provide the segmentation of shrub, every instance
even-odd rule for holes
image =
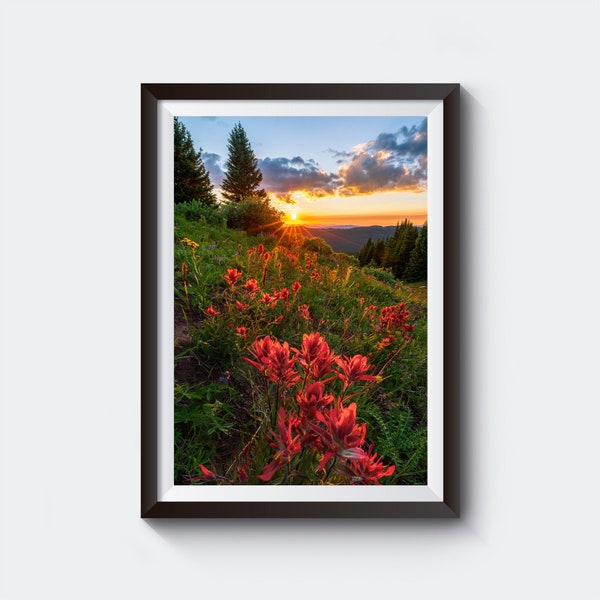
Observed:
[[[225,215],[222,209],[215,207],[208,206],[197,199],[192,201],[175,204],[174,209],[175,218],[182,216],[190,221],[201,222],[210,225],[225,225]]]
[[[388,270],[384,270],[380,268],[372,267],[362,267],[365,274],[371,275],[381,282],[386,283],[392,286],[396,284],[397,281],[393,274]]]
[[[333,251],[329,244],[322,239],[317,237],[312,238],[307,238],[303,241],[302,246],[304,250],[312,252],[316,252],[323,255],[331,255]]]
[[[232,203],[223,207],[223,211],[225,216],[227,227],[234,229],[240,229],[255,235],[262,232],[267,233],[274,231],[283,226],[282,213],[273,208],[267,200],[251,198],[249,198],[237,203]]]

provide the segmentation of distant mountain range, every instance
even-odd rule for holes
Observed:
[[[308,237],[319,237],[326,241],[332,248],[335,252],[344,252],[350,254],[356,254],[365,244],[369,238],[374,241],[392,236],[396,230],[396,226],[347,226],[331,226],[327,227],[307,226],[303,226],[304,234]]]

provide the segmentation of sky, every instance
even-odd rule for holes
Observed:
[[[268,193],[273,205],[285,213],[287,222],[305,225],[392,225],[407,218],[418,226],[427,220],[427,119],[423,117],[224,117],[178,117],[190,132],[196,150],[202,149],[202,158],[218,195],[226,168],[228,136],[235,124],[240,122],[246,133],[263,175],[262,187]]]

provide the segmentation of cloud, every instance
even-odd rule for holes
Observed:
[[[364,152],[354,157],[351,163],[341,167],[339,172],[345,184],[338,191],[341,196],[350,196],[389,191],[421,191],[425,188],[426,176],[426,159],[414,166],[410,166],[383,158],[379,154],[374,155]]]
[[[336,162],[338,162],[341,160],[347,159],[352,157],[353,153],[351,152],[344,151],[340,151],[330,148],[327,151],[335,158],[336,158],[340,159]]]
[[[340,166],[338,176],[344,181],[338,192],[340,196],[348,196],[390,191],[421,191],[426,188],[427,176],[427,123],[424,119],[419,125],[410,128],[404,127],[394,133],[382,132],[373,140],[356,146],[348,161]]]
[[[301,192],[308,196],[321,197],[334,194],[343,182],[337,175],[320,169],[314,159],[305,160],[298,155],[290,159],[283,157],[272,158],[268,157],[260,160],[258,166],[264,176],[262,184],[267,191],[282,201],[293,203],[294,201],[292,197],[294,193]]]
[[[259,159],[258,166],[263,175],[262,187],[271,195],[283,202],[295,203],[294,194],[301,193],[307,198],[320,198],[332,195],[344,197],[391,191],[404,191],[419,192],[427,188],[427,122],[425,118],[418,126],[404,127],[395,132],[381,132],[375,139],[355,145],[351,151],[328,149],[339,166],[336,174],[320,168],[313,158],[305,159],[300,156]],[[201,155],[212,182],[217,188],[221,185],[225,176],[223,169],[224,161],[220,155],[206,152]]]
[[[220,186],[225,176],[221,166],[221,157],[219,154],[203,152],[201,157],[204,164],[209,173],[211,183],[216,186]]]

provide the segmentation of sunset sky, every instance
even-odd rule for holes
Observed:
[[[407,218],[418,226],[427,220],[427,119],[423,117],[228,117],[179,117],[191,134],[196,149],[202,148],[202,158],[217,192],[223,179],[227,155],[227,140],[234,125],[239,121],[245,130],[263,175],[262,187],[268,192],[274,206],[284,211],[289,222],[306,225],[390,225]]]

